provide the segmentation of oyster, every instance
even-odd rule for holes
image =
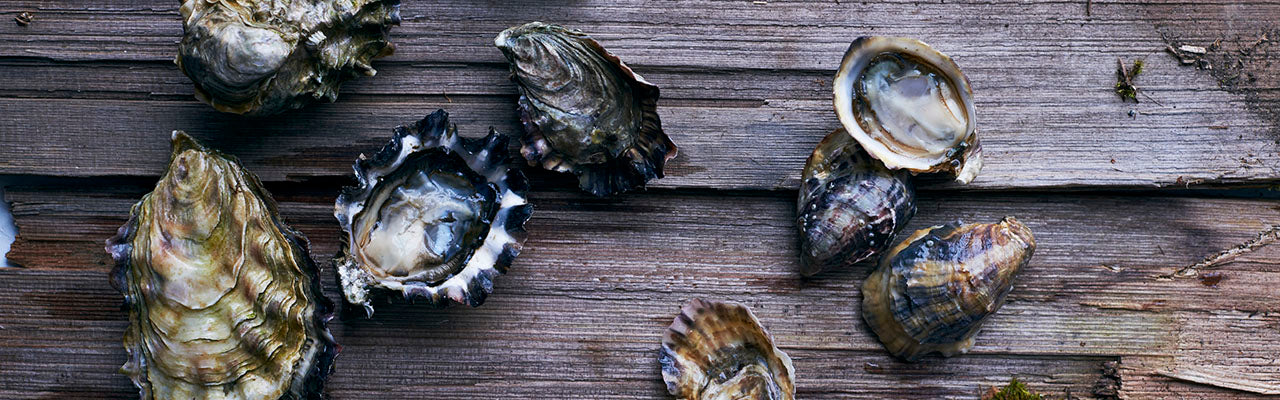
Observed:
[[[980,144],[976,132],[975,112],[969,83],[953,60],[914,38],[860,37],[850,45],[833,82],[835,109],[844,128],[874,157],[882,161],[891,169],[906,169],[915,173],[950,172],[959,183],[968,183],[976,177],[982,165]]]
[[[663,177],[664,163],[677,155],[677,148],[663,131],[656,109],[660,89],[646,81],[583,32],[549,24],[534,22],[505,30],[496,37],[495,44],[509,60],[512,76],[521,94],[518,105],[524,130],[521,152],[530,164],[559,172],[570,172],[577,175],[582,189],[599,196],[610,195],[641,187],[649,180]]]
[[[891,171],[877,160],[867,155],[857,143],[842,129],[837,129],[822,140],[809,158],[803,171],[801,188],[797,206],[797,226],[800,231],[801,274],[811,276],[829,268],[851,265],[868,258],[884,250],[915,213],[915,191],[909,175],[906,171]]]
[[[695,299],[688,302],[663,336],[659,360],[664,380],[670,393],[681,399],[693,400],[698,399],[765,399],[772,400],[795,399],[794,369],[790,358],[773,344],[773,340],[746,306],[730,302],[715,302]]]
[[[888,350],[897,357],[914,360],[927,353],[937,352],[947,356],[965,352],[972,347],[975,337],[985,320],[1002,306],[1016,274],[1027,264],[1035,249],[1035,241],[1031,230],[1011,216],[995,224],[962,224],[958,222],[917,231],[881,258],[879,268],[868,277],[863,286],[863,317]]]
[[[400,292],[405,298],[424,299],[435,305],[446,305],[445,299],[478,307],[492,290],[492,279],[505,271],[521,250],[525,235],[523,225],[533,212],[525,197],[529,186],[524,174],[508,165],[507,137],[493,130],[483,139],[459,138],[445,111],[439,109],[419,122],[396,128],[393,140],[370,160],[362,154],[354,167],[359,186],[345,188],[335,204],[335,214],[345,234],[337,264],[345,299],[350,304],[363,306],[367,316],[374,312],[368,295],[371,289]]]
[[[184,34],[175,63],[195,84],[195,96],[220,111],[248,115],[269,115],[301,107],[314,100],[335,101],[341,83],[358,75],[373,76],[376,72],[369,64],[373,58],[389,55],[395,50],[388,38],[390,27],[399,24],[399,0],[293,0],[275,1],[253,0],[230,1],[210,0],[183,0],[180,11],[184,19]]]
[[[129,359],[120,370],[133,380],[143,399],[319,399],[324,378],[330,373],[338,348],[325,325],[332,316],[332,304],[321,292],[317,268],[309,256],[307,239],[281,222],[274,201],[257,180],[233,158],[202,146],[180,131],[174,131],[171,163],[154,190],[133,206],[131,218],[106,245],[117,264],[112,273],[112,284],[123,293],[131,318],[123,339]]]

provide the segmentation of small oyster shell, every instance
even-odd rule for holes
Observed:
[[[858,144],[842,129],[838,129],[823,139],[809,158],[802,175],[802,182],[797,207],[797,226],[800,232],[801,274],[811,276],[827,269],[854,264],[881,252],[891,244],[893,239],[916,212],[914,187],[907,172],[888,170],[882,163],[866,154]]]
[[[227,1],[215,0],[183,0],[180,11],[184,19],[184,34],[175,63],[196,85],[195,96],[220,111],[248,115],[269,115],[301,107],[314,100],[335,101],[341,83],[358,75],[373,76],[376,72],[369,64],[373,58],[389,55],[395,50],[388,38],[390,27],[399,24],[399,0],[292,0],[276,1],[254,0]]]
[[[976,177],[982,165],[980,144],[977,136],[974,106],[969,82],[960,69],[950,58],[916,39],[873,36],[859,38],[850,45],[834,80],[834,106],[843,126],[871,155],[882,161],[891,169],[907,169],[914,173],[951,172],[959,183],[967,183]]]
[[[1002,306],[1016,274],[1028,263],[1035,249],[1035,241],[1031,230],[1011,216],[997,223],[964,225],[958,222],[917,231],[881,258],[879,268],[868,277],[863,286],[863,317],[888,350],[897,357],[914,360],[925,354],[937,352],[947,356],[965,352],[972,347],[975,337],[985,320]]]
[[[367,316],[374,312],[369,298],[369,289],[398,291],[405,297],[444,306],[446,299],[478,307],[492,290],[492,279],[505,271],[521,250],[525,235],[523,225],[533,212],[525,197],[529,186],[524,174],[508,165],[507,137],[493,130],[483,139],[459,138],[445,111],[439,110],[418,122],[396,128],[394,138],[371,160],[362,155],[354,167],[359,186],[345,188],[335,204],[335,215],[343,229],[344,239],[337,266],[346,302],[364,307]]]
[[[659,361],[662,367],[662,374],[670,393],[678,398],[691,400],[734,399],[766,399],[773,400],[794,399],[795,389],[794,383],[795,371],[790,358],[773,344],[772,338],[746,306],[731,302],[714,302],[694,299],[684,306],[663,337]]]
[[[598,196],[610,195],[641,187],[649,180],[662,177],[665,163],[676,156],[677,148],[663,131],[656,109],[660,89],[646,81],[583,32],[549,24],[533,22],[505,30],[495,38],[495,44],[507,58],[521,95],[518,107],[525,132],[521,152],[530,164],[559,172],[571,172],[578,176],[581,188]]]
[[[154,190],[133,206],[131,218],[106,245],[117,264],[112,273],[113,285],[122,292],[131,317],[123,341],[129,358],[121,370],[132,379],[144,399],[317,399],[338,349],[325,324],[332,316],[332,303],[322,294],[316,268],[309,255],[307,239],[281,222],[273,200],[254,175],[245,170],[234,158],[204,147],[180,131],[174,131],[171,163]]]

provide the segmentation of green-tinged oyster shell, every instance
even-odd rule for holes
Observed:
[[[533,211],[526,198],[528,183],[523,173],[510,167],[506,137],[491,128],[488,136],[481,139],[459,138],[445,111],[439,110],[418,122],[396,128],[393,140],[370,160],[362,155],[354,167],[359,186],[345,188],[335,204],[335,214],[344,232],[343,250],[336,262],[346,302],[363,307],[366,315],[373,315],[370,290],[399,292],[406,298],[423,300],[441,306],[450,301],[473,306],[481,305],[493,288],[493,279],[506,270],[522,248],[525,237],[523,226]]]
[[[238,0],[183,0],[180,10],[183,17],[184,31],[175,63],[196,85],[196,97],[221,111],[249,115],[269,115],[300,107],[317,100],[334,101],[343,82],[359,75],[372,76],[377,72],[370,66],[371,59],[391,54],[395,50],[388,38],[390,27],[399,24],[399,0]]]
[[[659,89],[646,81],[584,33],[555,25],[533,22],[505,30],[495,38],[495,45],[504,53],[510,64],[512,76],[520,91],[519,108],[524,129],[522,153],[530,164],[560,172],[570,172],[578,176],[581,188],[598,196],[605,196],[643,187],[648,180],[662,177],[665,163],[677,155],[677,148],[663,131],[656,109]]]
[[[123,340],[129,358],[121,370],[132,379],[144,399],[318,399],[338,349],[325,325],[332,316],[332,303],[322,295],[316,267],[309,255],[306,238],[280,221],[275,203],[258,181],[233,158],[202,146],[182,132],[174,131],[171,163],[156,187],[132,208],[131,218],[106,245],[117,264],[112,274],[113,284],[123,293],[130,320]]]
[[[670,393],[680,399],[693,400],[732,400],[741,399],[790,400],[795,398],[795,374],[790,357],[774,345],[772,338],[746,306],[731,302],[717,302],[694,299],[684,306],[663,337],[659,360],[664,380]]]
[[[1002,306],[1008,293],[1012,290],[1014,277],[1029,261],[1035,251],[1035,239],[1030,229],[1012,217],[1007,217],[996,224],[965,224],[957,222],[919,230],[882,256],[878,269],[871,274],[863,284],[863,318],[890,352],[896,356],[908,360],[915,360],[926,354],[936,352],[949,356],[965,352],[973,346],[974,338],[984,322]]]

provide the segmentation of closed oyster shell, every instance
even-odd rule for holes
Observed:
[[[746,306],[731,302],[716,302],[694,299],[684,306],[663,337],[659,360],[664,380],[670,393],[678,398],[691,400],[734,399],[751,399],[786,400],[794,399],[795,390],[794,381],[795,374],[790,357],[774,345],[772,338]]]
[[[973,346],[974,338],[984,322],[1002,306],[1008,293],[1012,290],[1014,277],[1029,261],[1035,249],[1035,241],[1031,230],[1011,216],[995,224],[962,224],[958,222],[917,231],[881,258],[879,268],[868,277],[863,286],[863,318],[891,353],[903,359],[914,360],[925,354],[936,352],[949,356],[965,352]]]
[[[524,130],[521,152],[530,164],[559,172],[570,172],[577,175],[582,189],[598,196],[605,196],[643,187],[648,180],[662,177],[665,163],[676,156],[678,149],[661,128],[661,122],[656,110],[660,89],[646,81],[584,33],[555,25],[533,22],[505,30],[495,38],[495,44],[509,60],[512,74],[521,94],[518,105]]]
[[[132,379],[144,399],[318,399],[338,349],[325,324],[332,316],[332,303],[323,296],[306,239],[280,221],[274,201],[257,180],[233,158],[203,147],[182,132],[174,131],[171,163],[154,190],[133,206],[131,218],[106,245],[117,264],[112,273],[113,283],[123,294],[130,319],[123,341],[129,358],[121,370]]]
[[[870,154],[892,169],[906,169],[914,173],[946,172],[952,174],[959,183],[968,183],[976,177],[982,166],[981,147],[976,132],[975,110],[969,82],[953,60],[916,39],[872,36],[859,38],[850,45],[833,82],[835,111],[844,127]]]
[[[914,186],[908,173],[904,171],[892,171],[870,156],[842,129],[837,129],[822,140],[809,158],[802,174],[802,181],[797,207],[797,226],[800,232],[801,274],[811,276],[825,270],[854,264],[879,253],[889,246],[894,238],[916,212]]]
[[[482,139],[459,138],[445,111],[439,110],[418,122],[396,128],[393,140],[370,160],[362,154],[354,167],[359,186],[345,188],[335,204],[335,214],[345,234],[337,266],[345,299],[350,304],[362,306],[367,316],[373,314],[369,290],[395,291],[410,299],[420,299],[436,305],[446,305],[448,300],[477,307],[493,289],[493,279],[505,271],[521,250],[526,235],[523,226],[533,211],[527,200],[528,182],[523,173],[510,167],[506,137],[491,128],[488,136]]]
[[[357,76],[373,76],[376,72],[370,65],[371,59],[391,54],[395,50],[388,38],[390,27],[399,24],[399,0],[290,0],[276,1],[254,0],[184,0],[180,9],[185,24],[176,64],[195,84],[196,97],[223,112],[251,115],[269,115],[303,106],[315,100],[334,101],[343,82]]]

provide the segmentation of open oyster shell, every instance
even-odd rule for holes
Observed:
[[[220,111],[248,115],[269,115],[301,107],[314,100],[335,101],[341,83],[358,75],[373,76],[376,72],[370,65],[371,59],[391,54],[394,48],[388,39],[390,27],[399,24],[399,0],[288,0],[276,1],[254,0],[227,1],[219,0],[183,0],[180,10],[185,25],[176,64],[196,85],[195,96]]]
[[[864,319],[889,351],[899,358],[914,360],[925,354],[936,352],[949,356],[965,352],[973,346],[974,338],[987,318],[1000,308],[1011,290],[1015,275],[1028,263],[1035,249],[1035,241],[1031,230],[1011,216],[995,224],[962,224],[958,222],[917,231],[881,258],[879,268],[869,276],[862,287]]]
[[[325,326],[332,315],[332,304],[321,292],[317,268],[309,256],[307,239],[281,222],[274,202],[255,176],[244,169],[234,158],[204,147],[180,131],[174,131],[171,163],[154,190],[133,206],[130,219],[106,245],[117,264],[112,273],[112,284],[123,293],[130,320],[123,341],[129,359],[120,370],[131,378],[145,399],[320,399],[321,387],[339,349]]]
[[[659,361],[662,367],[662,375],[670,393],[678,398],[691,400],[734,399],[751,399],[786,400],[794,399],[795,390],[794,381],[795,374],[790,357],[774,345],[772,338],[746,306],[731,302],[716,302],[694,299],[684,306],[663,337]]]
[[[570,172],[578,176],[581,188],[598,196],[605,196],[643,187],[648,180],[662,177],[665,163],[676,156],[677,148],[663,131],[656,109],[660,89],[646,81],[583,32],[549,24],[533,22],[505,30],[496,37],[495,44],[507,58],[521,95],[518,107],[525,132],[521,152],[530,164],[559,172]]]
[[[893,239],[916,212],[914,187],[909,173],[901,170],[891,171],[879,161],[871,157],[842,129],[837,129],[822,140],[809,158],[803,171],[797,209],[797,226],[800,232],[801,274],[811,276],[827,269],[854,264],[881,252],[891,244]]]
[[[345,234],[337,266],[345,298],[350,304],[363,306],[367,315],[374,313],[369,296],[370,289],[400,292],[405,298],[425,300],[432,304],[445,305],[447,300],[478,307],[492,290],[492,280],[507,268],[520,251],[526,235],[523,226],[533,211],[527,200],[528,183],[523,173],[510,167],[506,137],[493,130],[483,139],[459,138],[445,111],[439,110],[418,122],[396,128],[393,140],[370,160],[362,154],[354,167],[359,186],[345,188],[335,204],[335,214]]]
[[[834,80],[834,107],[844,128],[872,155],[892,169],[906,169],[916,173],[949,172],[961,183],[968,183],[976,177],[982,166],[981,147],[977,136],[974,105],[968,80],[952,60],[924,43],[914,39],[873,36],[857,38],[849,47]]]

